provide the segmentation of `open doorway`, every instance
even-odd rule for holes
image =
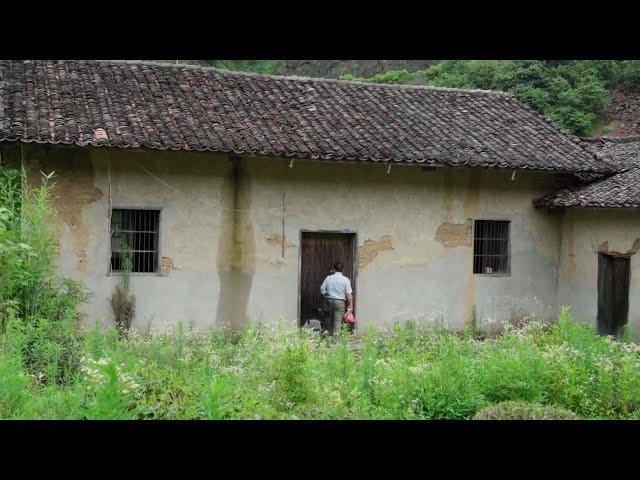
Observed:
[[[334,262],[339,259],[344,265],[343,274],[350,279],[354,297],[354,314],[356,310],[357,295],[356,286],[356,248],[357,242],[356,233],[352,232],[318,231],[301,231],[300,248],[300,262],[299,313],[298,318],[301,326],[310,318],[315,318],[316,309],[320,307],[322,302],[320,287]]]
[[[620,336],[628,320],[630,272],[630,257],[626,256],[598,253],[598,303],[597,326],[598,334]]]

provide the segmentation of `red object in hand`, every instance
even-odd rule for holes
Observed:
[[[344,317],[344,322],[350,324],[351,324],[355,323],[355,319],[353,313],[350,311],[346,313]]]

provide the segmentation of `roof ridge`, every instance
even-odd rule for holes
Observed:
[[[620,172],[597,179],[563,188],[534,199],[533,204],[537,207],[557,208],[570,207],[611,208],[640,208],[640,203],[635,196],[630,197],[628,193],[626,199],[622,200],[613,196],[611,192],[602,192],[603,187],[615,188],[620,184],[615,181],[626,180],[626,176],[632,176],[637,175],[640,171],[640,165],[632,166]],[[604,198],[594,198],[594,195],[603,195]],[[611,198],[606,198],[608,194]],[[632,198],[631,202],[628,198]]]
[[[553,129],[566,137],[570,141],[580,149],[591,156],[595,160],[611,167],[611,171],[617,171],[617,167],[614,163],[610,162],[597,151],[593,151],[585,146],[583,143],[583,137],[567,132],[549,117],[537,111],[528,104],[513,96],[513,99],[521,104],[528,111],[541,119]]]
[[[154,62],[138,60],[93,60],[104,63],[124,63],[129,64],[152,65],[176,69],[184,68],[208,71],[214,71],[224,75],[232,75],[263,78],[268,78],[289,81],[308,81],[329,83],[348,84],[378,88],[411,89],[466,93],[485,94],[515,98],[511,93],[497,90],[473,89],[468,89],[449,87],[442,87],[427,85],[395,84],[379,83],[337,79],[333,78],[315,77],[292,75],[280,75],[230,70],[215,67],[189,64],[179,64],[179,65],[163,62]],[[88,61],[86,60],[76,60],[79,61]]]
[[[591,143],[601,142],[620,143],[631,143],[640,142],[640,135],[636,135],[634,136],[610,136],[588,137],[578,137],[583,141]]]
[[[637,136],[617,137],[609,137],[605,136],[601,137],[603,141],[614,143],[631,143],[640,142],[640,135],[635,135]]]

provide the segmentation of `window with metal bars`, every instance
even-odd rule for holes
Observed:
[[[506,275],[510,274],[510,247],[509,238],[510,222],[499,220],[475,220],[474,225],[473,274]]]
[[[131,271],[139,273],[157,273],[158,263],[159,223],[159,210],[113,209],[111,219],[111,270],[116,272],[125,270],[125,255],[127,251],[131,253]]]

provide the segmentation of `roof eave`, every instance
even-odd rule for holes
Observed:
[[[368,157],[342,157],[335,155],[315,155],[298,152],[288,153],[283,153],[229,149],[201,148],[168,147],[140,144],[126,144],[110,143],[106,140],[89,140],[80,142],[76,141],[27,139],[20,137],[0,137],[0,143],[15,143],[49,145],[76,148],[106,148],[121,149],[133,151],[181,151],[193,153],[226,153],[230,154],[284,158],[297,158],[305,160],[314,160],[357,163],[374,163],[398,165],[434,166],[466,168],[487,168],[491,169],[525,171],[544,173],[554,173],[569,174],[582,173],[599,174],[616,173],[620,171],[609,166],[602,169],[575,169],[551,167],[546,168],[535,165],[509,165],[504,162],[478,161],[463,158],[453,161],[441,158],[409,159],[380,158]]]

